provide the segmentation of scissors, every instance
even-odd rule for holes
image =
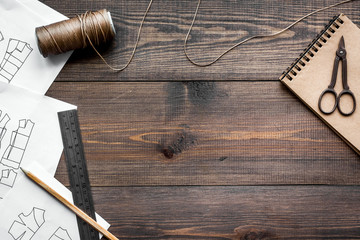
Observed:
[[[328,115],[334,112],[337,107],[339,111],[343,116],[348,116],[352,115],[356,108],[356,101],[355,97],[353,93],[349,88],[347,81],[347,65],[345,45],[344,37],[342,36],[339,43],[338,50],[336,51],[336,55],[333,68],[331,82],[327,89],[324,90],[319,97],[318,106],[321,112]],[[333,108],[329,111],[325,111],[322,107],[322,100],[325,94],[331,94],[334,96],[335,100]],[[343,95],[348,95],[352,98],[353,106],[352,110],[348,112],[345,112],[341,109],[340,104],[341,99]],[[338,71],[339,61],[342,61],[342,81],[343,89],[338,96],[334,88],[336,83],[337,75]]]

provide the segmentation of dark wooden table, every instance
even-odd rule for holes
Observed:
[[[192,65],[183,54],[183,41],[193,16],[197,1],[171,0],[155,0],[145,23],[137,52],[133,61],[125,71],[116,74],[109,70],[91,49],[76,51],[72,56],[48,92],[49,96],[77,105],[96,210],[113,225],[109,230],[121,239],[360,239],[360,157],[279,82],[278,78],[332,17],[342,11],[359,26],[360,22],[360,5],[358,1],[316,14],[277,37],[249,42],[237,48],[211,67],[203,68]],[[189,53],[196,61],[207,62],[238,41],[253,35],[273,32],[283,28],[298,18],[318,8],[332,4],[338,0],[299,0],[295,1],[265,0],[207,0],[202,3],[197,20],[189,41]],[[116,39],[102,53],[110,63],[120,65],[125,63],[132,49],[140,21],[148,4],[147,0],[54,1],[44,0],[43,2],[69,17],[86,11],[106,8],[111,11],[117,32]],[[63,158],[56,175],[62,183],[69,185]]]

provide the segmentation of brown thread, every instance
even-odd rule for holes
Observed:
[[[85,48],[89,45],[99,45],[108,41],[114,38],[115,33],[110,23],[109,16],[106,9],[95,12],[90,11],[71,19],[45,26],[36,28],[36,33],[38,40],[39,49],[43,56],[47,56],[50,54],[60,54],[72,50],[81,48]]]
[[[111,69],[115,71],[122,71],[128,67],[134,56],[140,39],[141,31],[147,15],[151,7],[153,0],[150,1],[141,21],[136,40],[133,50],[127,62],[123,67],[119,68],[111,67],[95,47],[95,45],[99,45],[103,42],[111,41],[115,35],[113,28],[110,23],[110,20],[106,10],[104,9],[97,12],[93,12],[89,11],[72,19],[37,28],[36,33],[38,40],[39,49],[42,55],[46,57],[50,54],[58,54],[77,49],[87,47],[89,44],[106,65]]]
[[[231,47],[226,50],[213,60],[207,63],[203,63],[195,62],[197,61],[191,59],[187,52],[187,42],[192,29],[196,19],[201,2],[201,0],[198,0],[198,2],[194,15],[193,19],[185,38],[183,48],[184,53],[187,59],[193,64],[200,67],[204,67],[209,66],[213,64],[223,57],[226,54],[231,51],[235,48],[242,44],[243,44],[253,39],[260,38],[273,37],[282,33],[289,29],[306,18],[314,14],[328,9],[343,4],[354,1],[357,1],[355,0],[345,0],[320,9],[314,11],[298,19],[286,27],[281,30],[271,34],[261,35],[255,35],[247,38],[237,43]]]
[[[113,28],[110,23],[110,20],[106,10],[104,9],[97,12],[93,12],[89,11],[72,19],[37,28],[36,33],[38,39],[38,43],[40,51],[44,57],[48,56],[50,54],[58,54],[81,48],[86,48],[89,44],[106,65],[111,69],[115,71],[122,71],[128,67],[134,56],[140,39],[141,31],[147,15],[151,7],[153,0],[150,0],[139,27],[135,45],[127,63],[122,68],[117,68],[110,66],[100,53],[96,50],[95,45],[99,45],[103,42],[111,41],[115,35]],[[316,13],[356,0],[345,0],[314,11],[298,19],[283,29],[274,33],[265,35],[258,35],[252,36],[241,41],[226,50],[213,60],[207,63],[199,63],[191,59],[191,58],[187,52],[187,42],[196,19],[201,2],[201,0],[198,0],[198,2],[193,19],[185,38],[183,48],[184,53],[187,59],[193,64],[200,67],[204,67],[212,65],[233,49],[253,39],[260,38],[273,37],[282,33],[289,29],[306,18]]]

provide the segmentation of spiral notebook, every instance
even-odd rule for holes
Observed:
[[[295,62],[281,75],[280,80],[320,118],[360,155],[360,57],[360,29],[348,18],[344,14],[340,14],[331,20],[309,45]],[[331,79],[335,56],[342,36],[345,38],[345,46],[347,53],[347,74],[348,84],[355,97],[358,102],[358,107],[352,115],[348,116],[341,115],[338,110],[329,115],[323,114],[318,107],[318,99],[322,92],[329,86]],[[335,87],[335,92],[340,93],[343,88],[342,83],[342,63],[339,64],[337,80]]]

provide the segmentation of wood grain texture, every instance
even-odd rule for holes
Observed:
[[[359,239],[360,231],[360,222],[359,187],[350,186],[346,187],[324,186],[244,186],[239,187],[144,187],[130,188],[126,187],[94,188],[95,202],[96,211],[107,218],[113,225],[109,230],[120,239],[217,239],[247,240],[294,239]]]
[[[105,66],[92,50],[88,50],[75,52],[56,81],[72,81],[76,76],[78,81],[168,81],[179,80],[183,81],[192,80],[276,80],[281,74],[293,61],[332,17],[342,12],[359,25],[360,6],[358,0],[317,14],[275,38],[267,38],[247,43],[237,48],[213,66],[205,68],[197,67],[186,60],[183,51],[183,43],[197,4],[197,0],[189,1],[158,0],[154,2],[143,28],[138,50],[132,63],[124,72],[114,73]],[[312,11],[337,2],[337,0],[301,0],[297,1],[249,0],[240,1],[218,0],[208,0],[202,2],[198,17],[189,41],[189,54],[195,61],[206,62],[210,61],[228,48],[241,40],[254,35],[272,33],[278,31],[304,15]],[[111,13],[118,33],[115,39],[109,47],[102,50],[103,55],[111,64],[120,65],[125,64],[132,50],[140,22],[149,1],[145,0],[125,1],[112,1],[108,0],[96,1],[62,1],[44,0],[43,2],[64,14],[71,17],[89,10],[98,10],[106,7]]]
[[[360,165],[359,156],[309,110],[279,82],[163,82],[153,83],[54,83],[48,95],[77,105],[92,186],[186,185],[240,185],[289,184],[335,184],[346,185],[359,184]],[[66,179],[66,168],[62,164],[57,175],[62,181]]]
[[[342,12],[359,25],[360,10],[358,1],[316,14],[278,37],[254,41],[237,48],[211,67],[203,68],[192,66],[183,53],[183,42],[198,1],[155,0],[145,23],[138,50],[132,63],[123,73],[110,72],[92,50],[76,50],[46,95],[77,105],[95,204],[96,211],[112,224],[110,231],[121,239],[217,239],[251,240],[286,239],[360,239],[359,197],[360,171],[359,156],[280,83],[277,79],[332,17]],[[189,53],[196,61],[207,62],[237,42],[250,36],[278,31],[300,17],[316,9],[338,2],[337,0],[301,0],[297,1],[249,0],[207,0],[202,2],[198,17],[189,41]],[[54,1],[42,0],[46,4],[70,17],[86,11],[106,8],[110,10],[118,33],[115,41],[100,50],[111,64],[124,64],[132,49],[140,21],[149,0]],[[55,177],[68,186],[65,163],[63,157]]]

